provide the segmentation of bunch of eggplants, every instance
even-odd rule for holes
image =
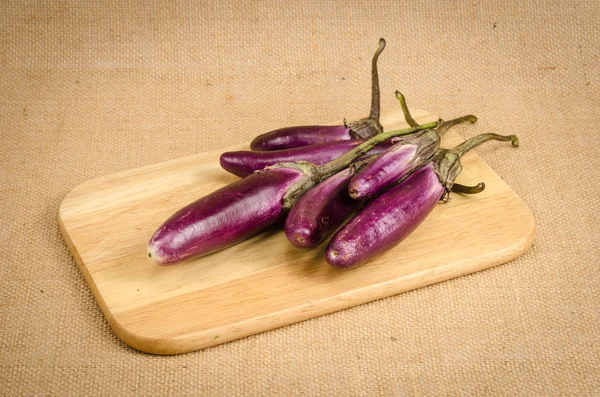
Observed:
[[[325,252],[326,261],[337,268],[352,268],[397,245],[423,222],[439,201],[448,202],[450,192],[472,194],[482,192],[486,185],[464,186],[454,182],[462,168],[460,159],[464,153],[490,140],[509,141],[518,147],[518,138],[513,135],[481,134],[451,149],[440,148],[440,137],[452,126],[466,121],[475,122],[477,117],[470,115],[451,120],[418,125],[409,113],[403,94],[396,92],[409,128],[384,132],[379,123],[379,86],[376,62],[386,43],[382,38],[372,61],[372,103],[370,116],[345,126],[312,126],[284,128],[258,136],[251,143],[252,151],[227,152],[222,155],[220,161],[224,169],[243,178],[197,200],[176,212],[159,227],[150,240],[146,254],[155,262],[162,265],[175,264],[190,258],[209,254],[226,248],[253,236],[285,219],[285,234],[293,246],[300,248],[314,248],[331,237]]]

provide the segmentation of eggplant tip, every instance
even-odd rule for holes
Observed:
[[[288,234],[288,239],[293,246],[297,248],[313,248],[317,245],[311,238],[310,231],[305,230],[301,230],[290,234]]]
[[[326,261],[333,267],[346,270],[356,267],[358,264],[352,257],[352,256],[347,253],[343,247],[340,249],[329,248],[326,250],[325,257]]]
[[[147,248],[147,257],[151,260],[157,264],[163,264],[163,258],[156,254],[150,245]]]
[[[306,240],[302,234],[300,233],[295,233],[293,237],[293,241],[297,247],[304,247],[306,244]]]

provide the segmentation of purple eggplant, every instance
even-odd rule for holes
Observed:
[[[441,137],[451,126],[467,121],[474,123],[477,119],[474,115],[469,115],[442,123],[436,130],[427,130],[402,138],[394,145],[385,151],[361,171],[355,175],[349,185],[349,195],[357,200],[373,196],[400,180],[433,156],[439,148]],[[407,123],[412,127],[418,126],[410,114],[404,96],[397,90],[396,95],[401,104]]]
[[[279,163],[297,161],[306,161],[315,164],[323,164],[331,161],[349,152],[353,149],[366,141],[365,139],[354,139],[356,140],[324,143],[301,147],[264,152],[252,151],[243,151],[225,152],[220,157],[220,164],[223,169],[237,176],[244,177],[264,168]],[[380,153],[392,146],[397,141],[396,137],[389,140],[378,145],[371,150],[368,154],[375,154]]]
[[[439,147],[440,138],[437,132],[433,130],[426,130],[417,136],[406,139],[394,145],[379,155],[376,159],[355,175],[349,185],[348,191],[350,196],[355,199],[361,199],[373,196],[402,178],[407,175],[418,166],[432,157]]]
[[[372,61],[372,84],[371,107],[369,116],[346,125],[328,126],[314,126],[316,125],[288,127],[276,130],[257,136],[251,143],[251,149],[257,151],[265,151],[278,150],[336,141],[363,138],[369,138],[384,131],[379,121],[380,115],[380,94],[377,64],[379,56],[385,47],[385,41],[383,38],[379,40],[379,46],[374,55]]]
[[[302,171],[286,168],[277,168],[254,174],[224,187],[192,203],[178,211],[165,222],[152,236],[147,249],[148,256],[157,263],[162,265],[175,264],[189,257],[208,254],[235,244],[258,233],[282,219],[284,212],[282,206],[282,199],[288,188],[302,176]]]
[[[444,189],[434,170],[433,164],[430,163],[416,171],[403,182],[380,196],[365,208],[338,232],[331,240],[326,251],[326,259],[331,265],[341,268],[352,268],[372,257],[391,248],[411,233],[427,216],[433,209],[442,196]]]
[[[250,146],[253,151],[266,151],[279,150],[299,147],[330,142],[343,141],[357,138],[352,132],[349,126],[341,125],[328,126],[326,125],[312,125],[308,126],[298,126],[281,128],[261,135],[252,140]]]
[[[355,147],[349,152],[326,164],[318,165],[307,162],[286,162],[275,165],[222,188],[190,204],[173,215],[154,233],[148,245],[147,255],[158,264],[174,264],[188,258],[208,254],[225,248],[252,236],[281,220],[303,194],[322,181],[337,173],[384,141],[397,136],[435,127],[437,123],[404,130],[385,132]]]
[[[333,236],[326,250],[326,259],[332,266],[345,269],[352,268],[393,247],[405,238],[424,221],[439,200],[447,200],[455,179],[461,171],[460,157],[467,151],[489,140],[511,141],[514,147],[519,145],[516,136],[502,136],[494,134],[482,134],[467,141],[453,149],[440,149],[433,160],[416,170],[402,182],[381,195],[366,207]],[[463,193],[473,193],[483,190],[482,184],[475,187],[463,187]]]
[[[300,198],[292,208],[286,220],[285,231],[287,238],[297,248],[309,248],[317,246],[334,232],[346,219],[352,213],[362,205],[360,201],[352,199],[348,194],[348,183],[352,177],[349,167],[340,172],[328,178],[310,190]]]

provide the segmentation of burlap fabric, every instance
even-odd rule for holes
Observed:
[[[1,2],[0,16],[0,394],[7,395],[394,395],[591,395],[600,393],[600,169],[597,118],[600,112],[600,8],[596,0],[569,2],[452,2],[344,1],[301,3],[160,1],[146,2],[110,1]],[[476,150],[532,208],[539,232],[532,250],[513,262],[482,272],[187,355],[163,357],[138,353],[120,342],[110,329],[60,235],[56,220],[59,202],[70,189],[89,178],[251,140],[256,134],[287,125],[324,122],[368,111],[370,58],[380,36],[389,42],[380,60],[383,107],[395,106],[394,89],[402,89],[411,104],[449,118],[469,112],[479,115],[479,123],[456,130],[466,138],[482,132],[517,133],[523,146],[517,151],[495,144]]]

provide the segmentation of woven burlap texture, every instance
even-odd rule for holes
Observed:
[[[596,0],[516,2],[316,1],[311,3],[187,1],[2,2],[0,20],[0,395],[339,395],[594,395],[600,391],[600,163],[597,118],[600,113],[600,9]],[[412,107],[424,108],[447,118],[471,112],[479,116],[477,125],[456,128],[464,138],[483,132],[517,133],[522,141],[519,151],[493,144],[476,150],[531,208],[538,226],[534,247],[517,260],[489,270],[197,352],[169,357],[147,355],[130,349],[113,334],[59,232],[57,214],[60,201],[71,188],[93,177],[248,141],[255,135],[278,127],[323,122],[365,113],[369,107],[369,60],[380,36],[389,42],[379,61],[384,107],[395,106],[394,90],[402,89]]]

